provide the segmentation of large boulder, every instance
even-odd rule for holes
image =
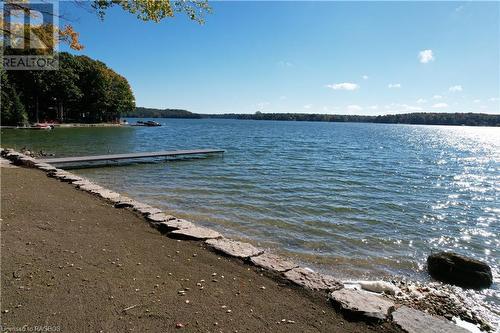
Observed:
[[[208,239],[205,243],[209,245],[215,249],[227,255],[235,257],[244,259],[262,254],[264,253],[264,250],[257,248],[250,244],[245,242],[241,242],[229,239],[224,238],[220,239]]]
[[[173,238],[187,239],[196,240],[205,240],[209,239],[222,238],[221,234],[211,229],[203,227],[193,226],[193,227],[182,229],[174,230],[168,235]],[[167,224],[168,222],[160,222],[163,224]]]
[[[467,329],[457,326],[452,322],[440,317],[432,316],[421,311],[410,308],[406,306],[402,306],[392,313],[392,321],[405,332],[410,333],[470,333]]]
[[[284,273],[284,277],[288,280],[307,289],[314,290],[331,290],[329,291],[339,290],[343,288],[343,284],[332,276],[321,274],[305,268],[299,267],[298,268],[294,268]]]
[[[257,266],[273,271],[280,272],[285,272],[294,268],[298,268],[298,265],[281,257],[280,256],[265,252],[263,254],[256,256],[250,258],[250,261]]]
[[[350,290],[346,288],[329,293],[329,297],[332,302],[343,310],[351,313],[356,314],[368,319],[385,320],[390,311],[394,308],[395,304],[391,301],[380,296],[366,291]]]
[[[427,259],[427,265],[429,273],[434,279],[466,288],[488,288],[492,283],[493,279],[491,269],[486,263],[451,252],[438,252],[430,255]]]

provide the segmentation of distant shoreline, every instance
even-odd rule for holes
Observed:
[[[131,118],[135,119],[146,118],[177,119],[224,119],[247,120],[287,121],[304,122],[321,122],[354,123],[393,124],[418,125],[466,126],[483,127],[500,127],[500,115],[473,113],[415,113],[378,116],[340,115],[314,114],[286,113],[266,113],[244,114],[202,114],[192,113],[185,110],[167,109],[163,110],[151,109],[145,109],[148,111],[140,111],[135,113],[125,113],[122,118]],[[72,123],[50,124],[56,128],[79,128],[102,127],[127,127],[131,124],[110,122],[111,123]],[[0,126],[0,129],[30,129],[29,127],[15,126]],[[148,110],[155,110],[154,112]]]
[[[413,113],[376,116],[350,115],[322,114],[284,113],[267,113],[257,112],[253,114],[200,114],[178,109],[157,109],[136,107],[135,112],[130,112],[122,115],[122,117],[131,118],[171,118],[194,119],[224,119],[257,120],[292,121],[334,122],[380,123],[389,124],[437,125],[463,126],[500,126],[500,115],[477,113]]]

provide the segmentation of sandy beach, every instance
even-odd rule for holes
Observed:
[[[75,189],[68,184],[46,177],[44,173],[34,169],[1,167],[2,208],[1,241],[1,305],[3,330],[12,331],[24,327],[40,327],[61,332],[119,332],[134,331],[167,332],[177,330],[196,332],[394,332],[401,331],[387,322],[380,324],[348,321],[333,309],[324,293],[309,292],[236,259],[222,256],[207,249],[202,242],[176,240],[168,238],[149,226],[144,219],[125,209],[116,209],[102,200]]]

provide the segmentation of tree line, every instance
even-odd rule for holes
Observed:
[[[86,123],[113,122],[119,121],[121,114],[135,109],[135,101],[133,93],[128,82],[125,78],[106,66],[103,62],[84,56],[77,56],[64,52],[58,53],[59,65],[59,70],[35,71],[6,71],[0,68],[1,86],[1,103],[0,108],[2,125],[12,125],[16,126],[45,121]]]
[[[419,113],[395,114],[374,116],[354,115],[318,114],[284,113],[267,113],[257,112],[253,114],[235,114],[207,115],[207,117],[212,118],[255,120],[297,121],[346,122],[384,123],[399,124],[439,125],[456,125],[479,126],[500,126],[500,115],[477,113],[427,113],[423,112]]]
[[[201,118],[201,115],[194,113],[181,109],[160,109],[140,107],[136,107],[135,110],[132,110],[123,114],[123,117],[148,118],[188,118],[197,119]]]
[[[188,118],[195,119],[206,118],[229,119],[252,120],[296,121],[344,122],[385,123],[402,124],[439,125],[456,125],[479,126],[500,126],[500,115],[476,113],[414,113],[372,116],[360,115],[313,114],[293,113],[267,113],[257,112],[253,114],[199,114],[190,112],[186,110],[172,109],[164,109],[144,108],[138,107],[135,112],[128,113],[124,116],[130,117],[151,118]]]

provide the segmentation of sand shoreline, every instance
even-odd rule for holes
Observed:
[[[236,265],[236,268],[232,267],[221,280],[219,277],[223,275],[221,273],[213,272],[208,276],[210,270],[215,270],[215,268],[207,271],[197,272],[196,273],[190,272],[189,277],[180,278],[183,282],[188,281],[193,284],[195,280],[204,281],[202,282],[196,282],[196,286],[192,286],[194,289],[188,287],[181,294],[181,290],[177,290],[177,296],[167,300],[167,303],[175,302],[178,307],[179,301],[179,295],[183,297],[190,294],[195,289],[204,290],[205,286],[205,283],[210,284],[210,283],[205,281],[211,281],[221,287],[220,281],[228,282],[227,276],[232,276],[233,282],[233,289],[234,287],[234,282],[240,280],[240,275],[251,274],[249,281],[253,279],[264,279],[268,285],[270,283],[278,289],[270,291],[272,290],[264,285],[264,281],[255,284],[252,288],[259,287],[256,291],[251,292],[247,295],[251,297],[251,301],[259,303],[253,307],[257,308],[260,306],[268,307],[267,311],[271,308],[273,312],[282,310],[289,316],[297,316],[300,312],[301,319],[299,320],[283,318],[279,319],[271,318],[266,318],[266,320],[261,320],[267,316],[263,314],[258,319],[259,324],[254,322],[255,316],[252,309],[252,316],[249,318],[241,318],[241,320],[237,322],[227,323],[230,324],[223,329],[218,321],[213,323],[207,327],[199,325],[199,319],[196,320],[197,326],[197,330],[203,330],[206,328],[211,328],[207,331],[215,330],[213,331],[226,331],[229,327],[231,331],[238,330],[238,326],[242,331],[256,331],[260,330],[264,327],[268,331],[279,331],[283,330],[286,331],[292,329],[295,331],[309,331],[313,329],[312,331],[329,331],[348,332],[353,331],[357,332],[380,331],[378,330],[387,331],[398,331],[401,329],[397,325],[389,320],[389,313],[386,320],[377,321],[369,320],[369,324],[366,323],[366,316],[361,316],[357,315],[353,317],[348,315],[349,319],[354,320],[354,322],[346,321],[346,318],[339,312],[335,311],[332,307],[330,302],[326,296],[325,290],[322,292],[315,292],[299,288],[291,283],[286,279],[293,281],[293,277],[288,276],[296,270],[288,268],[284,275],[285,279],[281,275],[265,270],[260,269],[254,266],[250,266],[245,264],[240,261],[233,258],[225,256],[221,256],[211,251],[206,251],[207,247],[207,243],[194,242],[190,241],[186,242],[179,242],[162,236],[153,229],[149,228],[144,222],[144,219],[127,210],[120,210],[112,208],[106,203],[94,197],[87,195],[87,199],[79,199],[86,202],[87,205],[91,206],[90,209],[85,209],[81,210],[77,209],[78,215],[87,214],[93,215],[95,219],[99,221],[103,219],[101,216],[111,216],[116,213],[119,216],[130,214],[124,219],[129,219],[138,220],[143,223],[136,223],[133,225],[142,225],[142,230],[139,232],[145,232],[144,227],[149,231],[141,235],[141,238],[149,243],[150,239],[152,233],[156,233],[156,236],[162,237],[166,243],[161,245],[162,249],[167,243],[173,242],[179,248],[186,250],[185,246],[195,246],[197,249],[190,249],[190,251],[194,251],[198,253],[192,253],[192,256],[184,259],[189,263],[200,260],[201,256],[200,254],[203,253],[203,255],[216,257],[216,264],[222,264],[231,263],[231,265]],[[47,193],[52,197],[54,192],[59,190],[66,191],[66,195],[58,198],[52,198],[56,200],[59,205],[67,206],[65,202],[71,197],[85,195],[79,191],[75,191],[72,187],[44,177],[46,179],[38,179],[40,178],[35,170],[22,169],[18,168],[19,169],[2,169],[2,178],[5,179],[5,173],[9,174],[7,187],[2,184],[2,204],[5,200],[8,206],[12,203],[4,199],[5,190],[9,193],[12,188],[18,186],[20,182],[27,187],[34,186],[34,182],[39,184],[38,188],[45,188]],[[243,295],[239,289],[234,295],[226,295],[226,299],[224,303],[229,303],[234,302],[230,309],[229,306],[224,304],[220,305],[222,309],[226,309],[226,314],[230,314],[234,313],[234,309],[241,308],[241,301],[242,297],[237,297]],[[289,299],[290,293],[297,293],[297,297],[303,302],[312,302],[316,305],[313,306],[313,312],[307,311],[307,306],[305,309],[303,306],[296,308],[296,304],[291,304]],[[17,196],[27,197],[34,201],[24,206],[29,208],[36,205],[43,204],[43,200],[35,196],[28,194],[25,189],[17,192]],[[137,254],[143,255],[142,259],[136,263],[136,266],[145,267],[143,262],[156,255],[155,253],[143,253],[143,250],[136,250]],[[326,277],[322,276],[321,278],[326,284],[331,283],[327,288],[333,290],[342,288],[341,286],[337,288],[333,279],[330,282]],[[175,262],[175,256],[180,254],[181,250],[176,250],[174,255],[173,253],[167,254],[166,262],[172,261]],[[116,237],[115,241],[120,241],[127,237],[127,235],[122,235],[121,230],[117,228],[116,232]],[[96,215],[98,213],[94,209],[95,205],[102,206],[107,210],[105,214],[101,212],[101,215]],[[55,211],[51,208],[46,214],[61,218],[61,213],[64,212]],[[137,305],[131,305],[130,310],[126,305],[121,311],[131,311],[137,307],[143,307],[140,303]],[[178,321],[172,327],[173,323],[170,324],[169,330],[179,325],[184,327],[188,327],[181,321]],[[110,221],[104,221],[109,224],[109,228],[117,227],[116,222]],[[112,266],[118,265],[119,259],[113,260],[108,258]],[[189,309],[189,304],[193,304],[192,300],[185,299],[185,303],[180,303],[184,306],[187,305]],[[323,320],[319,320],[319,326],[318,323],[318,318],[321,318],[325,316],[329,317],[328,323]],[[15,281],[19,280],[21,279],[17,277],[15,272],[11,274]],[[5,224],[8,219],[4,218],[5,215],[3,210],[2,212],[3,224]],[[198,314],[194,311],[198,318],[205,316],[205,313],[201,314],[199,310]],[[174,268],[186,268],[184,267],[177,267],[178,263],[168,269],[173,271]],[[58,265],[59,269],[63,270],[67,267],[64,265]],[[96,222],[96,230],[103,227],[98,227],[101,222]],[[103,254],[97,252],[96,257],[102,257]],[[135,288],[134,291],[140,293],[141,288]],[[118,278],[114,275],[110,276],[107,278],[114,279]],[[150,314],[151,309],[146,309],[147,311],[144,315]],[[156,212],[149,215],[154,217],[158,213]],[[285,327],[287,323],[294,326],[292,327]],[[156,276],[163,280],[162,274]],[[79,236],[71,235],[73,237],[80,237],[81,233],[77,235]],[[203,273],[204,279],[200,277],[200,273]],[[50,239],[54,242],[57,243],[57,239]],[[11,182],[12,178],[18,178],[13,182]],[[80,229],[88,227],[80,225]],[[2,246],[3,248],[5,242],[3,238]],[[101,250],[106,253],[106,247]],[[275,301],[269,304],[269,299]],[[340,310],[345,314],[345,308]],[[220,267],[223,270],[228,268],[226,267]],[[86,282],[91,281],[88,279],[82,281]],[[99,259],[104,262],[104,257]],[[137,282],[137,277],[132,280]],[[1,277],[5,280],[5,274]],[[10,311],[4,315],[10,315]],[[185,322],[189,322],[192,323],[192,319]],[[155,294],[154,290],[153,288],[152,295]],[[18,313],[19,311],[17,307],[15,309]],[[143,327],[142,324],[136,327]],[[174,273],[168,272],[173,274],[169,276],[174,276]],[[220,309],[216,313],[216,314],[220,313]],[[213,318],[213,313],[210,317],[208,318]],[[118,316],[118,318],[122,318],[124,316]],[[263,324],[265,322],[265,326],[259,326]],[[84,236],[88,238],[89,234]],[[256,252],[253,256],[257,256]],[[83,266],[79,268],[83,270]],[[149,269],[145,271],[149,273]],[[434,316],[430,319],[434,320]],[[53,223],[58,223],[58,220]],[[296,303],[296,300],[291,303]],[[29,240],[26,244],[30,243]],[[247,257],[250,258],[251,254]],[[286,296],[282,293],[285,292]],[[15,174],[19,174],[16,177]],[[78,183],[78,180],[74,181]],[[40,184],[44,184],[41,187]],[[61,189],[57,188],[61,186]],[[217,243],[216,241],[211,243]],[[117,266],[121,268],[123,266]],[[241,287],[241,281],[240,283],[240,289]],[[2,286],[2,292],[4,289]],[[2,311],[4,308],[2,305]],[[218,319],[222,321],[224,319]],[[248,327],[254,327],[251,329]],[[157,284],[155,284],[155,289]],[[295,309],[290,309],[291,307]]]
[[[187,331],[202,332],[255,332],[259,331],[272,332],[398,332],[390,323],[369,324],[362,322],[350,322],[333,310],[325,294],[318,294],[271,278],[260,269],[243,264],[239,260],[219,255],[206,249],[205,244],[194,241],[179,241],[165,237],[147,225],[142,218],[128,210],[116,209],[99,199],[56,180],[45,177],[41,172],[24,168],[2,168],[2,322],[4,328],[47,326],[64,332],[173,331],[180,323]]]

